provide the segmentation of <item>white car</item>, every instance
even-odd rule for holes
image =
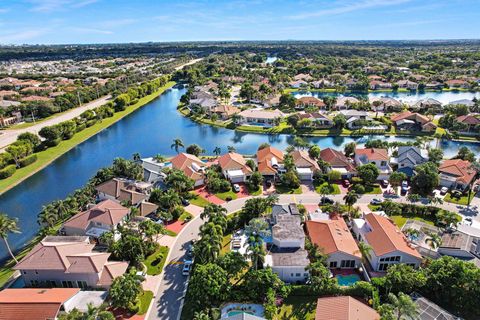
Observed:
[[[240,192],[241,189],[239,185],[237,184],[233,184],[233,188],[235,192]]]
[[[191,270],[192,265],[192,261],[185,261],[184,264],[182,271],[182,273],[184,276],[188,276]]]
[[[440,191],[441,196],[442,195],[444,195],[448,192],[448,188],[446,187],[442,187]]]

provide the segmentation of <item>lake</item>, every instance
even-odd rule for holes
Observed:
[[[266,142],[283,150],[294,140],[291,135],[266,135],[241,132],[198,124],[180,115],[176,108],[185,89],[170,89],[158,98],[64,154],[42,170],[0,196],[0,211],[18,219],[22,233],[9,235],[9,240],[13,249],[19,249],[38,232],[37,215],[43,206],[55,200],[63,199],[76,189],[82,187],[95,172],[102,167],[109,166],[115,157],[131,158],[134,152],[138,152],[144,157],[160,154],[171,156],[175,153],[170,147],[174,138],[181,138],[185,145],[196,143],[203,147],[210,155],[217,146],[225,153],[228,146],[235,146],[238,152],[246,154],[254,154],[259,144]],[[324,148],[330,147],[341,149],[345,143],[355,141],[360,145],[371,139],[380,138],[389,141],[408,141],[412,138],[400,137],[366,136],[357,138],[345,137],[314,137],[306,139]],[[468,145],[476,154],[480,153],[480,145],[472,143],[461,143],[447,141],[440,143],[447,156],[453,156],[461,145]],[[5,258],[7,253],[4,247],[0,245],[0,257]]]

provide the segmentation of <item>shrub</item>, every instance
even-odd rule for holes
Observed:
[[[83,124],[78,125],[76,129],[76,133],[77,132],[83,131],[86,127],[86,124],[85,123],[81,123]]]
[[[27,166],[33,163],[37,160],[37,155],[33,154],[29,156],[20,160],[19,161],[19,166],[22,168]]]
[[[48,147],[52,147],[56,146],[61,142],[61,138],[59,138],[52,140],[48,140],[44,141],[44,144]]]
[[[353,190],[358,194],[364,194],[365,192],[365,187],[363,185],[359,184],[356,184],[352,186],[352,190]]]
[[[0,179],[4,179],[9,177],[13,175],[16,171],[16,165],[14,165],[13,164],[5,167],[4,169],[0,170]]]
[[[12,162],[13,161],[13,157],[7,152],[5,152],[0,154],[0,169],[2,169]]]
[[[96,125],[97,120],[95,119],[93,119],[86,122],[86,127],[90,127],[94,125],[95,123]]]

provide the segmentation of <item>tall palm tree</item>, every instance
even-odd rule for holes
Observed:
[[[442,238],[436,233],[431,232],[427,234],[427,238],[425,239],[425,243],[427,243],[432,249],[436,249],[437,248],[442,244]]]
[[[388,296],[390,301],[390,305],[392,306],[397,319],[398,320],[403,319],[401,318],[408,319],[416,319],[419,313],[417,309],[417,306],[413,300],[406,294],[400,292],[397,297],[391,293]]]
[[[20,230],[17,224],[18,220],[13,218],[7,217],[9,216],[3,213],[0,213],[0,236],[3,240],[7,250],[12,258],[17,264],[18,262],[10,248],[7,238],[10,233],[20,233]]]
[[[38,224],[43,227],[50,228],[52,228],[57,223],[58,219],[57,211],[55,209],[52,204],[50,204],[46,206],[43,206],[42,210],[39,214],[37,220]]]
[[[141,160],[141,157],[139,153],[137,152],[138,153],[134,153],[133,156],[133,160],[136,162]]]
[[[351,190],[344,196],[344,198],[343,199],[348,207],[348,212],[350,219],[351,217],[351,210],[353,205],[358,201],[359,197],[359,196],[355,191]]]
[[[184,148],[185,147],[183,141],[179,138],[177,138],[173,140],[173,144],[171,145],[171,149],[174,149],[177,153],[178,155],[180,148]]]
[[[229,153],[233,153],[236,152],[236,148],[233,146],[228,146],[227,149]]]
[[[164,155],[158,154],[154,156],[153,159],[154,160],[159,163],[162,163],[167,161],[166,157],[162,156]]]
[[[217,146],[213,151],[214,154],[218,157],[221,153],[221,148]]]
[[[366,263],[367,259],[369,259],[371,258],[372,248],[370,245],[362,241],[359,241],[358,246],[360,254],[361,252],[362,258],[362,262],[365,263]]]
[[[226,208],[223,207],[215,204],[210,204],[205,207],[203,212],[200,215],[201,219],[205,220],[206,217],[208,220],[208,222],[212,222],[217,225],[220,225],[222,228],[222,232],[226,231],[227,225],[227,215],[226,217],[227,212]]]

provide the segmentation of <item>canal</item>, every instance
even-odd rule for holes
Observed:
[[[144,157],[158,154],[173,155],[174,151],[170,147],[174,138],[181,138],[186,145],[196,143],[203,147],[210,155],[218,145],[225,153],[228,146],[234,146],[239,153],[253,154],[260,143],[267,142],[276,147],[283,149],[294,139],[290,135],[267,135],[235,132],[235,131],[198,124],[180,115],[176,109],[178,102],[185,89],[171,89],[155,100],[84,142],[80,144],[53,162],[47,167],[0,196],[0,211],[18,219],[22,233],[9,235],[9,240],[12,248],[18,249],[31,239],[38,232],[37,215],[43,206],[55,200],[62,199],[76,189],[82,187],[99,168],[110,165],[115,157],[131,158],[133,153],[138,152]],[[318,145],[322,148],[332,147],[340,149],[345,144],[352,141],[362,144],[369,139],[381,138],[390,141],[408,141],[410,138],[374,136],[356,138],[344,137],[312,137],[307,140]],[[476,154],[480,153],[480,145],[469,143],[442,142],[441,145],[447,157],[455,154],[460,145],[468,145]],[[6,258],[6,249],[0,245],[0,258]]]

